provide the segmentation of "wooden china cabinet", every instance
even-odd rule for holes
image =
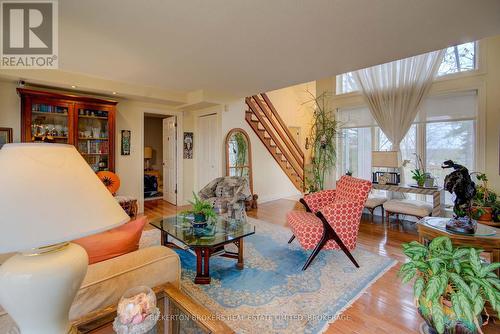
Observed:
[[[31,142],[40,140],[44,138],[49,138],[51,142],[70,144],[75,146],[94,171],[107,170],[114,171],[115,163],[115,127],[116,101],[95,98],[75,95],[19,88],[17,90],[21,98],[21,138],[22,142]]]

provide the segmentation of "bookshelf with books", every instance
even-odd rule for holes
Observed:
[[[22,130],[21,138],[23,142],[42,141],[56,143],[67,143],[75,146],[94,171],[107,170],[114,171],[114,151],[116,101],[95,98],[91,97],[28,89],[18,87],[18,92],[21,98]]]

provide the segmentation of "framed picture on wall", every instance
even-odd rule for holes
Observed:
[[[131,141],[131,131],[129,130],[122,130],[121,133],[121,155],[130,155]]]
[[[4,144],[11,143],[13,142],[13,132],[12,128],[0,128],[0,150]]]
[[[183,141],[183,158],[186,159],[193,159],[193,132],[184,132]]]

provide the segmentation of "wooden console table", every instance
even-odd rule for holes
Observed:
[[[433,205],[432,216],[437,217],[444,215],[444,209],[442,203],[444,204],[444,190],[441,188],[420,188],[407,186],[393,185],[387,185],[377,184],[375,183],[371,185],[373,189],[404,193],[409,193],[425,195],[429,195],[433,196]]]

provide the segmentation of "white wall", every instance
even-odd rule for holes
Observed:
[[[260,203],[266,202],[272,200],[299,195],[300,193],[294,186],[266,148],[245,120],[245,115],[246,105],[243,98],[227,104],[222,114],[222,133],[224,138],[231,129],[236,128],[242,128],[248,133],[251,143],[252,153],[254,193],[258,194]]]

